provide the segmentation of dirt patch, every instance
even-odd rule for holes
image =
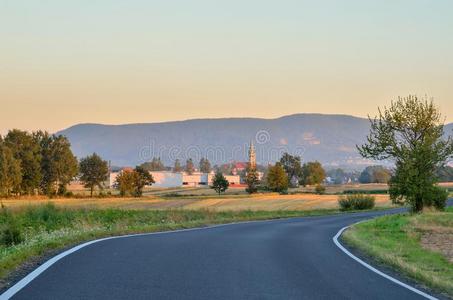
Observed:
[[[423,248],[443,254],[452,264],[453,262],[453,228],[445,228],[439,227],[437,228],[433,228],[429,230],[423,232],[421,236],[421,243]]]

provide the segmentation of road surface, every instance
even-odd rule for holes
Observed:
[[[112,239],[92,244],[61,259],[18,292],[13,299],[192,299],[401,299],[424,299],[421,296],[374,273],[347,256],[333,243],[332,238],[341,228],[359,221],[387,213],[375,212],[243,223],[204,229]]]

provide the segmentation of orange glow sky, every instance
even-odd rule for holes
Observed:
[[[0,134],[10,128],[58,130],[75,124],[88,122],[114,124],[148,122],[197,118],[238,117],[242,116],[271,118],[287,114],[310,112],[367,116],[399,95],[416,94],[433,96],[449,123],[453,119],[453,1],[315,1],[222,1],[136,1],[42,1],[0,0]]]

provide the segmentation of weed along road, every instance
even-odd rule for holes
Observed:
[[[20,282],[2,295],[2,299],[12,295],[13,299],[225,299],[424,299],[428,296],[389,280],[359,263],[344,252],[334,243],[333,238],[341,228],[369,218],[393,212],[370,212],[318,217],[311,217],[269,221],[261,221],[158,234],[153,234],[109,239],[87,245],[57,261],[33,279]]]

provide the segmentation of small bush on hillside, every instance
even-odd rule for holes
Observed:
[[[352,194],[350,195],[344,196],[340,196],[338,201],[340,208],[340,210],[344,211],[349,210],[359,210],[370,209],[374,207],[375,205],[375,199],[373,196],[361,194]]]

